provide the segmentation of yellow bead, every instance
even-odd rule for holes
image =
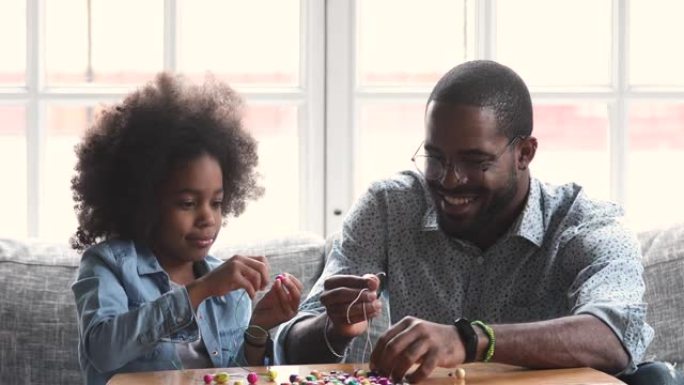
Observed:
[[[462,368],[458,368],[456,371],[456,377],[461,380],[465,379],[466,373],[464,369]]]
[[[230,378],[230,375],[226,372],[220,372],[214,375],[214,381],[218,384],[224,384],[228,382]]]
[[[267,375],[270,381],[275,381],[277,377],[277,371],[273,369],[269,369]]]

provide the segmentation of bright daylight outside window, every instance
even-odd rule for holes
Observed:
[[[375,180],[412,167],[410,157],[422,139],[424,103],[434,82],[449,68],[467,59],[490,58],[512,67],[526,80],[532,92],[539,149],[531,168],[534,176],[552,183],[578,182],[589,195],[622,203],[634,228],[641,230],[684,221],[684,206],[679,203],[684,184],[675,171],[684,159],[684,56],[672,45],[661,44],[663,37],[684,35],[684,26],[677,17],[684,13],[684,3],[676,0],[547,0],[370,0],[317,2],[312,0],[149,0],[0,1],[0,44],[4,50],[0,68],[0,174],[4,178],[0,196],[5,205],[0,221],[0,237],[35,237],[66,242],[77,226],[69,187],[75,160],[73,148],[104,104],[114,102],[164,69],[181,72],[200,82],[208,71],[237,88],[247,101],[245,124],[259,141],[260,171],[266,195],[248,205],[245,215],[229,221],[218,242],[240,242],[304,230],[335,232],[340,222],[326,220],[333,215],[326,203],[343,212]],[[325,7],[346,7],[339,19],[324,18]],[[346,145],[324,141],[324,137],[349,138]],[[351,192],[332,204],[329,196],[337,191]],[[332,63],[314,59],[330,55],[344,59]],[[324,11],[312,17],[306,13],[317,7]],[[310,226],[312,217],[328,224]],[[335,102],[325,101],[324,95],[336,95]],[[324,176],[323,166],[337,171]],[[330,128],[331,121],[350,122]],[[320,84],[310,81],[320,73]],[[349,26],[340,36],[339,26]],[[338,72],[324,72],[333,65]]]
[[[617,201],[625,206],[630,224],[638,231],[684,221],[684,207],[677,198],[684,195],[684,183],[667,170],[684,162],[684,56],[671,46],[653,43],[664,37],[684,33],[684,28],[677,18],[684,10],[684,4],[671,0],[650,1],[594,0],[553,1],[537,0],[495,1],[491,10],[476,9],[484,2],[431,0],[425,1],[356,1],[356,71],[352,105],[355,112],[355,167],[354,194],[358,197],[372,181],[412,167],[409,158],[422,139],[425,101],[434,83],[443,72],[466,59],[489,58],[510,66],[526,81],[532,92],[535,118],[534,135],[539,139],[539,149],[531,168],[533,177],[556,184],[575,182],[583,186],[591,197]],[[381,18],[387,8],[392,8],[393,19]],[[412,28],[407,28],[402,20],[411,20]]]
[[[226,81],[246,98],[245,124],[259,142],[259,170],[266,193],[260,200],[248,204],[245,214],[229,221],[217,242],[242,241],[296,231],[300,228],[300,136],[307,90],[300,76],[302,72],[302,2],[297,0],[279,1],[260,0],[247,2],[231,0],[176,1],[97,0],[23,1],[14,0],[0,2],[0,43],[3,47],[3,59],[0,63],[0,169],[3,176],[2,201],[8,203],[0,220],[0,237],[37,237],[41,239],[66,242],[76,229],[70,185],[75,159],[73,148],[104,105],[120,101],[128,92],[152,79],[156,73],[166,69],[184,73],[195,81],[202,81],[209,72]],[[173,3],[173,20],[168,20],[169,3]],[[28,4],[43,8],[32,11]],[[262,12],[267,6],[272,12]]]

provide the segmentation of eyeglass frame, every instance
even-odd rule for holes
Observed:
[[[419,155],[418,153],[424,145],[425,141],[422,141],[412,157],[411,160],[418,171],[426,180],[435,181],[441,181],[447,176],[449,169],[461,178],[464,177],[470,177],[469,173],[475,170],[463,171],[468,169],[463,167],[463,165],[469,162],[460,161],[454,162],[453,160],[443,161],[434,156],[428,155]],[[416,159],[417,156],[425,158],[431,158],[439,162],[442,168],[441,176],[433,179],[429,179],[417,164]],[[511,139],[493,159],[469,163],[480,166],[481,176],[500,160],[499,159],[508,151],[510,146],[511,146],[519,140],[523,140],[528,137],[519,135]],[[456,166],[460,164],[460,168]]]

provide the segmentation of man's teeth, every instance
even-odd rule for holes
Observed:
[[[443,196],[443,199],[448,203],[452,205],[462,205],[471,203],[474,199],[475,198],[469,197],[470,198],[461,197],[457,197]]]

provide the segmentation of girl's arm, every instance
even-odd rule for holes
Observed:
[[[152,301],[144,303],[135,309],[129,310],[129,298],[120,281],[121,262],[114,259],[110,250],[102,248],[99,252],[87,251],[82,259],[77,280],[72,287],[76,302],[80,339],[86,357],[99,372],[107,372],[115,370],[131,361],[153,350],[161,338],[168,336],[188,326],[194,319],[192,309],[186,288],[177,288]]]

